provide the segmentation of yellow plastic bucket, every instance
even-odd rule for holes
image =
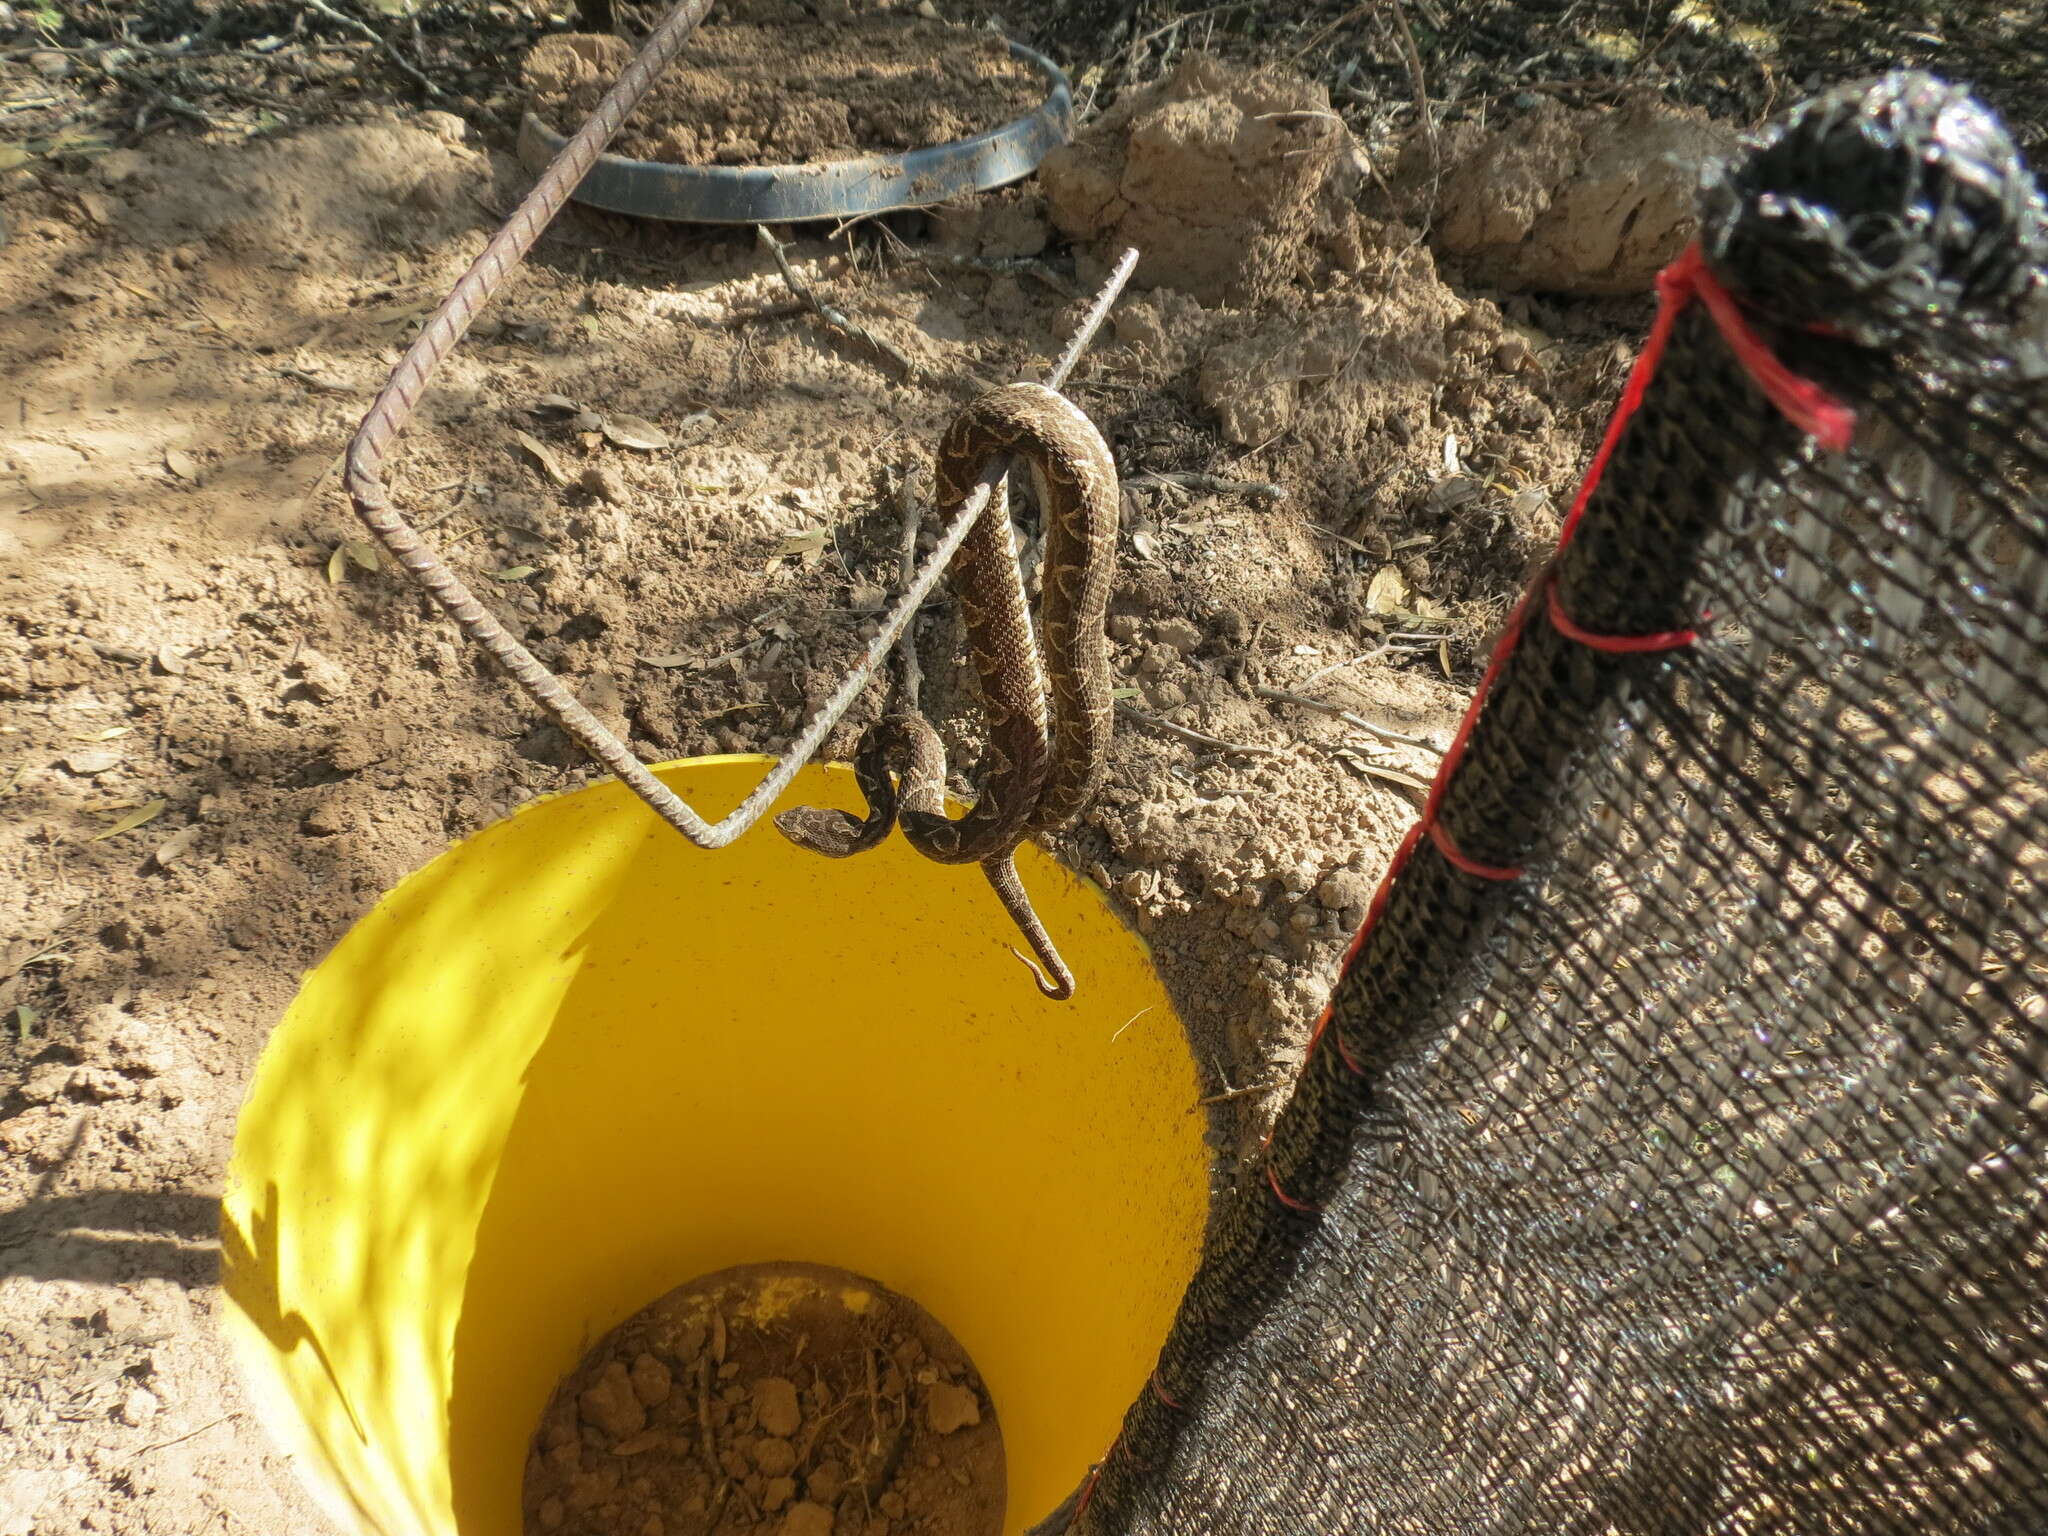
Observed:
[[[1073,1002],[1046,1002],[1008,948],[1014,934],[976,870],[931,865],[898,840],[846,862],[799,852],[765,826],[717,854],[696,850],[610,782],[535,804],[453,848],[391,892],[312,973],[264,1052],[237,1130],[222,1216],[227,1327],[257,1412],[349,1536],[516,1536],[527,1440],[555,1383],[600,1335],[681,1281],[738,1264],[793,1259],[850,1268],[915,1299],[952,1331],[980,1368],[1005,1438],[1011,1532],[1055,1505],[1106,1446],[1144,1378],[1198,1253],[1208,1174],[1194,1073],[1178,1021],[1140,945],[1087,885],[1027,847],[1019,868],[1081,983]],[[767,765],[753,757],[692,760],[659,770],[673,789],[714,817],[736,805]],[[859,805],[845,770],[808,769],[785,802]]]

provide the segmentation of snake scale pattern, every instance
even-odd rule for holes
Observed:
[[[834,858],[873,849],[897,823],[917,852],[940,863],[978,863],[1037,958],[1036,980],[1047,998],[1072,997],[1074,980],[1029,901],[1014,865],[1014,850],[1025,838],[1066,826],[1092,799],[1102,783],[1114,720],[1105,618],[1114,571],[1119,499],[1114,459],[1093,423],[1065,397],[1040,385],[1019,383],[992,390],[969,404],[951,423],[940,441],[935,468],[935,502],[942,521],[959,511],[987,466],[1004,456],[1030,472],[1046,529],[1037,638],[1005,508],[993,498],[961,548],[950,575],[963,615],[986,721],[987,744],[977,775],[981,793],[958,820],[944,814],[945,756],[937,732],[915,709],[893,708],[863,735],[853,766],[869,810],[865,818],[816,806],[786,810],[775,819],[778,829],[796,845]]]

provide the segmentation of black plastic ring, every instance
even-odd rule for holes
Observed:
[[[576,202],[617,213],[682,222],[746,224],[846,218],[939,203],[961,195],[1006,185],[1031,174],[1048,151],[1067,140],[1072,128],[1072,99],[1068,78],[1050,59],[1016,42],[1006,43],[1012,57],[1034,66],[1052,85],[1047,99],[1032,113],[974,137],[897,154],[805,164],[755,167],[685,166],[603,154],[571,195]],[[568,141],[529,111],[522,122],[518,147],[524,167],[538,175]]]

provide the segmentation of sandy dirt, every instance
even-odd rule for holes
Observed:
[[[909,150],[960,140],[1025,115],[1045,100],[1048,86],[1034,71],[1013,60],[1001,38],[989,32],[922,19],[909,9],[815,16],[794,4],[757,0],[752,5],[725,9],[698,31],[624,126],[611,152],[680,164],[800,164]],[[560,131],[570,131],[591,109],[632,55],[628,43],[608,35],[568,35],[548,39],[530,55],[523,72],[533,109]]]
[[[1071,330],[1116,239],[1171,219],[1178,199],[1229,210],[1240,265],[1213,238],[1161,241],[1070,389],[1110,439],[1125,480],[1125,529],[1110,624],[1123,717],[1104,794],[1052,851],[1102,885],[1150,942],[1186,1021],[1224,1156],[1253,1144],[1474,681],[1480,647],[1548,542],[1649,312],[1643,297],[1568,301],[1446,276],[1502,244],[1439,252],[1446,167],[1365,166],[1315,115],[1316,87],[1198,67],[1098,123],[1070,158],[1107,193],[1087,212],[1055,174],[1010,194],[791,250],[818,291],[912,361],[913,378],[799,309],[750,238],[567,216],[441,373],[396,457],[399,501],[526,641],[649,759],[784,746],[868,636],[895,582],[895,479],[982,383],[1042,372]],[[367,109],[353,122],[225,141],[182,130],[0,170],[0,1026],[0,1536],[325,1530],[245,1410],[217,1344],[216,1200],[243,1086],[296,981],[389,886],[468,831],[594,773],[368,546],[336,488],[337,456],[402,343],[525,187],[506,139],[446,111]],[[923,621],[929,692],[959,762],[978,737],[948,605]],[[881,702],[870,694],[829,744],[843,756]]]

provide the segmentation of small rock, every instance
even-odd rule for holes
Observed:
[[[780,1527],[780,1536],[832,1536],[834,1519],[832,1511],[823,1505],[803,1500],[790,1506]]]
[[[845,1489],[845,1473],[841,1464],[833,1460],[828,1460],[821,1463],[809,1473],[805,1481],[806,1492],[810,1499],[820,1504],[829,1505],[835,1504]]]
[[[453,145],[461,145],[469,134],[469,126],[464,119],[453,113],[436,109],[421,111],[415,119],[420,127],[444,142]]]
[[[543,1530],[552,1531],[561,1527],[564,1517],[564,1509],[560,1499],[551,1497],[542,1502],[537,1512],[539,1524]]]
[[[131,1427],[139,1427],[153,1419],[158,1410],[159,1401],[155,1394],[145,1388],[138,1386],[131,1389],[125,1396],[117,1412],[117,1416],[122,1423]]]
[[[98,775],[119,765],[122,759],[118,754],[104,751],[86,751],[69,754],[62,760],[67,769],[75,776],[86,777]]]
[[[47,79],[59,79],[74,73],[75,65],[71,57],[62,53],[38,51],[27,56],[29,65]]]
[[[978,1399],[972,1390],[962,1385],[943,1383],[930,1388],[927,1399],[927,1419],[933,1431],[941,1435],[950,1434],[963,1427],[981,1423],[981,1411]]]
[[[1172,646],[1164,644],[1154,644],[1148,648],[1140,664],[1139,671],[1149,677],[1162,675],[1180,663],[1181,653]]]
[[[636,1357],[631,1369],[630,1376],[636,1397],[643,1405],[654,1406],[666,1401],[672,1390],[672,1376],[667,1366],[650,1354],[643,1352]]]
[[[615,1439],[638,1434],[646,1425],[646,1411],[635,1394],[626,1366],[615,1360],[607,1363],[597,1383],[580,1394],[578,1401],[583,1419]]]
[[[158,867],[167,868],[188,853],[197,842],[201,829],[198,823],[190,824],[174,833],[154,850],[153,859]]]
[[[629,498],[630,490],[624,478],[617,469],[607,464],[593,464],[586,467],[576,483],[582,493],[610,504],[621,504]]]
[[[1115,614],[1108,620],[1108,630],[1112,639],[1120,643],[1129,643],[1137,639],[1141,628],[1139,618],[1130,614]]]
[[[754,1383],[752,1395],[757,1424],[765,1434],[780,1437],[792,1436],[801,1425],[801,1414],[794,1385],[784,1378],[766,1377]]]
[[[302,814],[301,829],[308,835],[318,837],[338,836],[354,829],[358,819],[354,796],[344,786],[324,794]]]
[[[1181,685],[1170,679],[1151,679],[1142,684],[1141,689],[1147,704],[1155,710],[1168,710],[1179,707],[1187,702],[1187,695]]]
[[[1170,647],[1179,654],[1185,656],[1199,647],[1203,639],[1202,631],[1191,622],[1183,618],[1173,618],[1161,622],[1153,627],[1153,637],[1156,642]]]
[[[1363,873],[1347,869],[1339,869],[1320,882],[1316,889],[1316,896],[1320,905],[1329,910],[1335,911],[1347,908],[1362,908],[1369,903],[1374,890],[1373,882]]]
[[[882,1513],[893,1519],[901,1519],[907,1512],[907,1504],[902,1494],[892,1489],[882,1494],[875,1503]]]
[[[785,1476],[771,1479],[762,1492],[761,1499],[764,1509],[771,1513],[781,1510],[793,1500],[795,1495],[795,1483],[792,1478]]]
[[[755,1466],[768,1477],[783,1477],[794,1469],[797,1457],[791,1442],[785,1439],[769,1436],[754,1441],[751,1452]]]
[[[636,1531],[635,1536],[665,1536],[665,1526],[659,1514],[649,1514]]]
[[[143,1306],[135,1297],[122,1293],[116,1293],[90,1318],[93,1331],[103,1336],[118,1336],[140,1332],[144,1324],[146,1315]]]
[[[352,678],[346,669],[312,649],[302,649],[289,672],[299,680],[298,687],[291,692],[300,692],[318,702],[331,702],[349,690]]]

